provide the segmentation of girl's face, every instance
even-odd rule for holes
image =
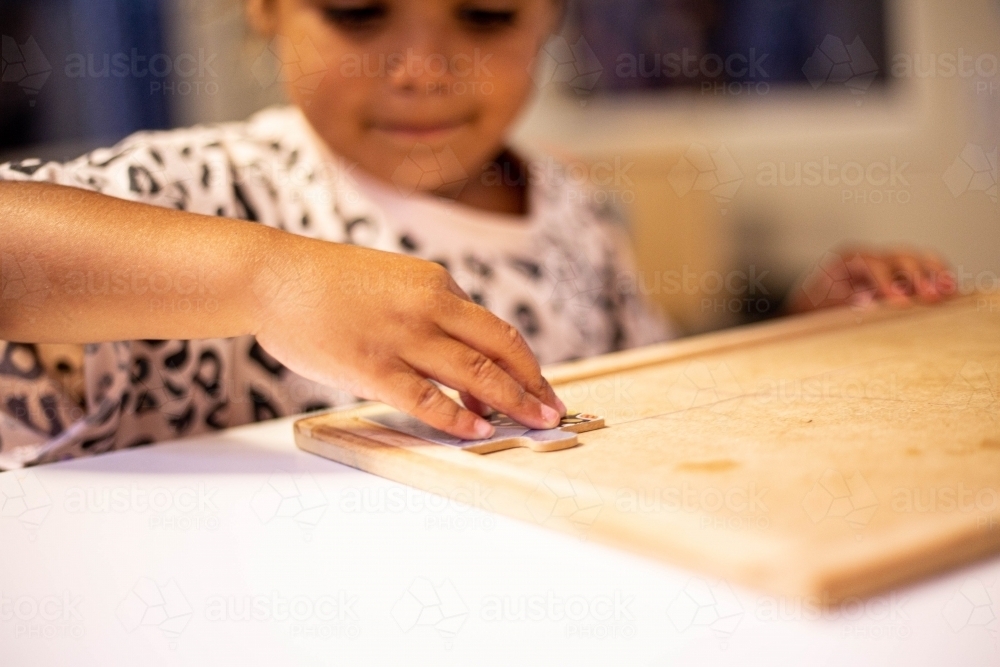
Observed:
[[[248,10],[251,21],[266,34],[275,35],[289,95],[334,152],[405,191],[441,191],[446,195],[448,185],[472,177],[501,150],[507,129],[533,89],[531,70],[535,54],[556,25],[561,7],[553,0],[250,0]]]

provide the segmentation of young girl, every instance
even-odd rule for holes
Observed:
[[[552,427],[565,408],[539,373],[539,365],[662,341],[670,328],[637,294],[618,289],[623,274],[634,271],[624,227],[611,211],[589,205],[589,194],[544,170],[533,170],[504,144],[506,132],[532,90],[532,60],[561,17],[561,4],[550,0],[249,0],[246,11],[253,26],[280,46],[282,62],[294,62],[301,51],[320,54],[317,86],[287,86],[292,106],[268,109],[243,122],[136,135],[65,164],[25,161],[0,166],[0,208],[3,273],[0,336],[15,343],[0,343],[0,468],[97,453],[367,398],[385,401],[459,437],[487,437],[491,427],[479,415],[494,407],[535,428]],[[893,271],[907,270],[913,278],[902,290],[932,300],[938,291],[926,276],[943,269],[936,260],[906,254],[859,255],[851,279],[869,283],[875,295],[904,298],[892,284]],[[446,397],[430,379],[460,390],[465,408]],[[49,343],[88,343],[84,354],[78,349]]]

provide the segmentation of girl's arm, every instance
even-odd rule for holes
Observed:
[[[543,377],[532,353],[516,329],[470,301],[442,267],[434,263],[391,253],[310,239],[247,222],[175,211],[57,185],[25,182],[0,182],[0,340],[86,343],[112,340],[217,338],[253,334],[266,350],[290,369],[313,380],[345,389],[359,396],[386,402],[460,438],[487,438],[493,429],[485,420],[446,397],[430,379],[459,390],[477,410],[485,403],[534,428],[550,428],[566,410]]]

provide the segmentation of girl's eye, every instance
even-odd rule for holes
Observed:
[[[373,3],[373,4],[349,7],[326,7],[323,11],[327,20],[345,30],[361,30],[373,28],[388,15],[388,8],[382,4]]]
[[[512,25],[516,17],[516,12],[512,10],[493,10],[470,8],[464,8],[459,10],[459,19],[472,29],[489,31],[506,27]]]

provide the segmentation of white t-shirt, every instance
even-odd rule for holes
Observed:
[[[265,109],[246,121],[132,135],[112,148],[100,149],[67,163],[41,163],[36,159],[0,165],[0,179],[46,181],[93,190],[121,198],[203,214],[245,219],[310,237],[403,253],[441,263],[472,298],[520,330],[542,364],[563,361],[657,342],[671,336],[665,320],[638,295],[624,288],[634,267],[625,226],[613,210],[594,204],[591,193],[550,169],[530,171],[527,216],[492,214],[426,194],[410,193],[366,175],[329,152],[296,107]],[[270,357],[250,335],[238,338],[182,341],[132,341],[87,345],[83,359],[84,405],[80,405],[46,370],[35,346],[0,342],[0,468],[63,459],[164,440],[349,402],[355,397],[297,376]],[[4,298],[22,298],[41,307],[51,290],[87,290],[111,294],[122,285],[150,291],[150,308],[212,311],[212,296],[196,278],[186,277],[183,288],[170,276],[74,274],[52,283],[32,258],[5,255],[2,260]],[[422,155],[409,167],[447,170],[446,156]]]

